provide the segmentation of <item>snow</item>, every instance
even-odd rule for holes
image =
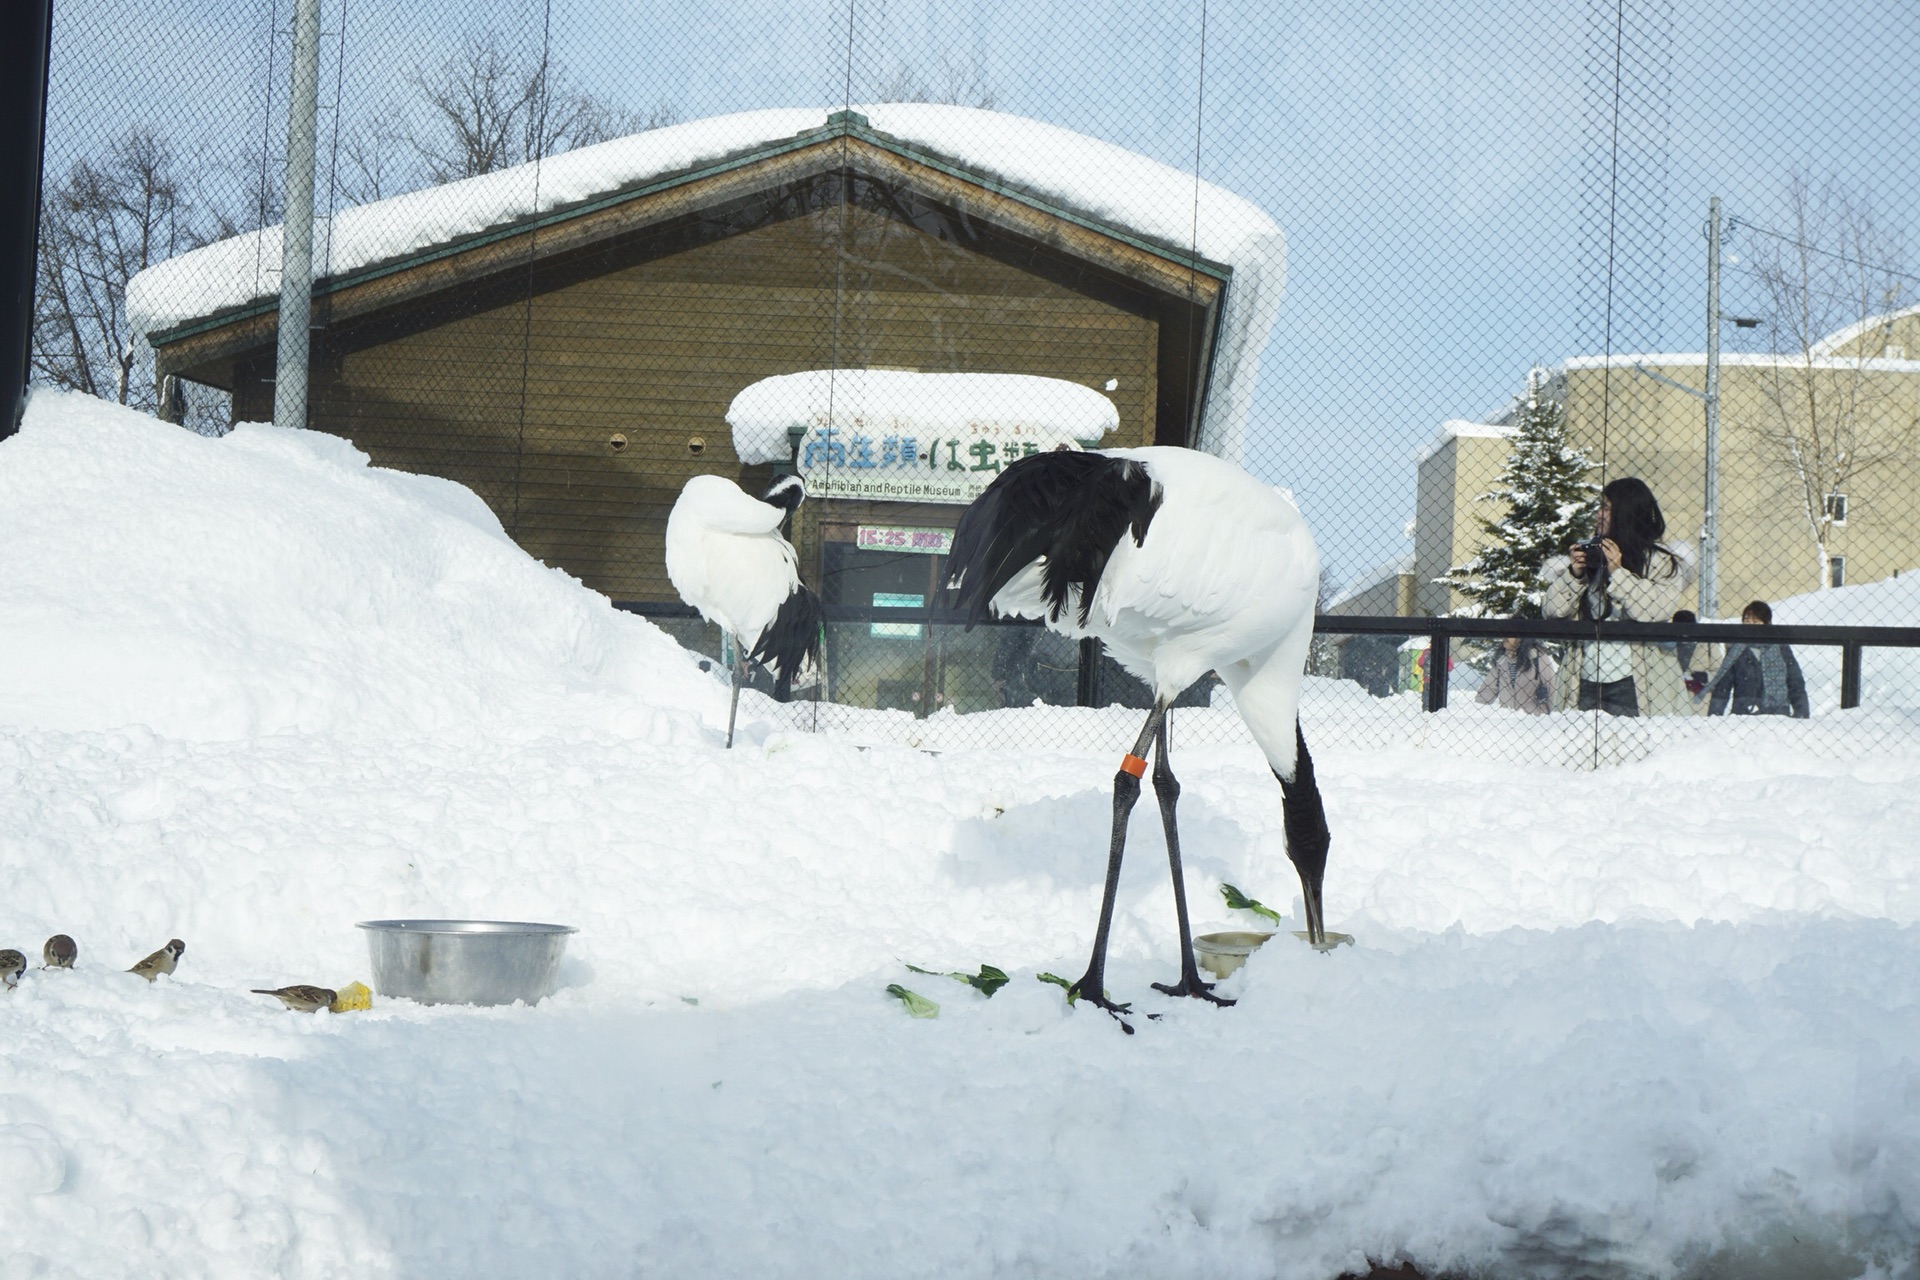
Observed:
[[[1816,356],[1831,356],[1843,351],[1871,330],[1882,329],[1889,331],[1900,321],[1920,316],[1920,304],[1884,313],[1873,315],[1841,329],[1814,343],[1809,352]]]
[[[1345,603],[1402,574],[1412,572],[1414,565],[1414,555],[1408,551],[1379,564],[1357,575],[1327,600],[1323,611],[1333,612]]]
[[[1286,275],[1286,239],[1272,217],[1249,201],[1184,171],[1103,141],[1037,120],[974,108],[933,104],[874,104],[854,107],[879,131],[941,159],[989,176],[1002,185],[1113,225],[1178,252],[1192,251],[1234,269],[1220,321],[1201,439],[1208,450],[1238,459],[1260,359],[1276,318]],[[822,128],[830,112],[824,109],[783,108],[731,114],[650,130],[521,166],[340,211],[314,233],[314,278],[342,277],[490,230],[684,172]],[[274,226],[217,242],[150,267],[128,282],[127,307],[132,331],[145,335],[278,296],[282,228]]]
[[[1079,974],[1097,910],[1114,764],[1138,712],[1030,709],[911,722],[948,737],[938,754],[840,732],[805,734],[757,694],[742,698],[742,746],[722,751],[726,691],[656,629],[520,555],[462,490],[377,470],[339,441],[257,426],[211,441],[94,401],[40,392],[0,456],[0,670],[0,943],[29,951],[55,930],[79,939],[76,970],[29,973],[0,1003],[0,1270],[9,1275],[974,1275],[1335,1276],[1374,1259],[1473,1274],[1531,1276],[1914,1275],[1920,1258],[1920,858],[1920,723],[1892,709],[1680,733],[1599,774],[1484,752],[1491,726],[1596,731],[1591,720],[1450,708],[1423,746],[1361,741],[1342,716],[1364,705],[1387,727],[1410,703],[1313,680],[1303,713],[1334,830],[1327,913],[1357,944],[1321,956],[1279,937],[1225,984],[1232,1010],[1156,997],[1176,945],[1158,821],[1145,805],[1121,879],[1109,988],[1139,1012],[1134,1037],[1034,976]],[[533,1008],[428,1008],[382,999],[366,1014],[298,1016],[245,988],[368,977],[356,919],[464,914],[577,924],[559,993]],[[1190,900],[1201,928],[1230,925],[1222,881],[1281,906],[1293,897],[1275,785],[1249,740],[1198,734],[1223,707],[1173,713]],[[902,966],[1000,966],[1013,978],[993,999]],[[120,971],[172,935],[189,943],[178,972],[150,985]],[[938,1019],[912,1020],[883,989],[897,981],[940,1003]],[[1814,731],[1855,749],[1815,756]]]
[[[1920,372],[1920,359],[1865,358],[1831,355],[1817,350],[1807,355],[1759,353],[1721,353],[1719,360],[1723,368],[1742,367],[1854,371],[1859,370],[1910,373]],[[1570,357],[1563,362],[1562,369],[1633,369],[1637,364],[1653,368],[1676,367],[1705,367],[1707,359],[1703,352],[1671,352],[1667,353],[1624,353]]]
[[[949,435],[983,428],[1020,430],[1050,442],[1096,440],[1118,426],[1118,410],[1110,399],[1089,387],[1059,379],[1026,375],[825,369],[775,376],[751,384],[736,395],[726,414],[736,452],[744,465],[793,461],[789,427],[800,426],[812,431],[863,431],[873,435]]]
[[[1776,625],[1832,625],[1910,627],[1920,626],[1920,572],[1910,572],[1884,580],[1812,592],[1773,603],[1773,617]],[[1866,648],[1862,656],[1862,699],[1864,705],[1920,708],[1920,649]],[[1840,681],[1841,651],[1833,646],[1795,646],[1795,653],[1804,670],[1810,701],[1831,706],[1837,703]]]
[[[1511,438],[1517,433],[1518,427],[1482,423],[1459,419],[1449,419],[1442,423],[1434,437],[1416,453],[1416,465],[1423,464],[1437,453],[1448,443],[1458,438]]]

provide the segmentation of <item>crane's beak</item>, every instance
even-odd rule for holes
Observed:
[[[1326,934],[1324,926],[1322,884],[1319,876],[1310,877],[1302,871],[1301,878],[1308,939],[1311,945],[1322,949],[1326,944]]]

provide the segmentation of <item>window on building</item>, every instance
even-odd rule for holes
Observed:
[[[1829,586],[1834,587],[1844,586],[1846,579],[1846,556],[1835,555],[1829,558]]]
[[[1847,521],[1848,500],[1845,494],[1836,493],[1828,495],[1825,501],[1825,513],[1834,525],[1845,525]]]

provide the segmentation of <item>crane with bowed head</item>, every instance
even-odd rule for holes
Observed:
[[[764,662],[775,672],[775,697],[784,698],[803,663],[820,661],[822,612],[818,597],[799,580],[796,553],[780,528],[805,500],[805,486],[797,475],[778,478],[761,499],[754,499],[732,481],[713,474],[689,478],[670,513],[664,540],[667,576],[683,600],[730,636],[735,654],[726,744],[732,746],[740,688],[747,678],[749,661]]]
[[[1217,672],[1280,785],[1287,850],[1302,885],[1309,942],[1325,945],[1322,889],[1330,837],[1313,763],[1298,721],[1301,686],[1314,622],[1320,563],[1314,540],[1290,497],[1213,456],[1182,448],[1148,447],[1083,452],[1064,449],[1032,455],[1009,465],[963,514],[956,529],[949,565],[948,592],[971,625],[991,615],[1039,618],[1067,637],[1097,637],[1122,666],[1150,686],[1154,700],[1143,727],[1114,778],[1112,827],[1102,908],[1088,969],[1070,990],[1118,1017],[1123,1010],[1104,994],[1104,968],[1129,817],[1140,792],[1149,751],[1168,852],[1182,957],[1181,981],[1155,989],[1227,1005],[1198,975],[1192,947],[1175,813],[1180,788],[1169,761],[1167,719],[1172,701],[1208,671]]]

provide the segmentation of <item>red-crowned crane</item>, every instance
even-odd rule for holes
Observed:
[[[1102,908],[1089,966],[1071,991],[1118,1017],[1123,1010],[1104,995],[1104,968],[1128,821],[1153,749],[1153,781],[1166,837],[1181,947],[1181,980],[1157,990],[1224,1003],[1198,975],[1192,947],[1175,816],[1179,788],[1168,758],[1167,708],[1184,690],[1209,671],[1217,672],[1281,786],[1287,850],[1301,881],[1310,942],[1324,944],[1322,886],[1330,838],[1312,760],[1297,721],[1302,679],[1314,623],[1320,559],[1313,539],[1292,500],[1217,457],[1182,448],[1148,447],[1084,452],[1063,449],[1029,456],[1009,465],[969,507],[958,522],[949,563],[948,590],[971,624],[991,614],[1040,618],[1065,636],[1098,638],[1121,664],[1151,688],[1155,700],[1139,736],[1115,776],[1110,852]]]
[[[764,662],[776,676],[775,696],[783,701],[804,661],[820,661],[822,612],[818,597],[799,580],[795,550],[779,530],[805,499],[805,488],[798,475],[777,479],[762,499],[753,499],[732,481],[716,475],[697,475],[687,481],[668,518],[664,557],[669,578],[681,598],[731,638],[735,654],[726,746],[732,746],[740,687],[746,680],[749,661]]]

